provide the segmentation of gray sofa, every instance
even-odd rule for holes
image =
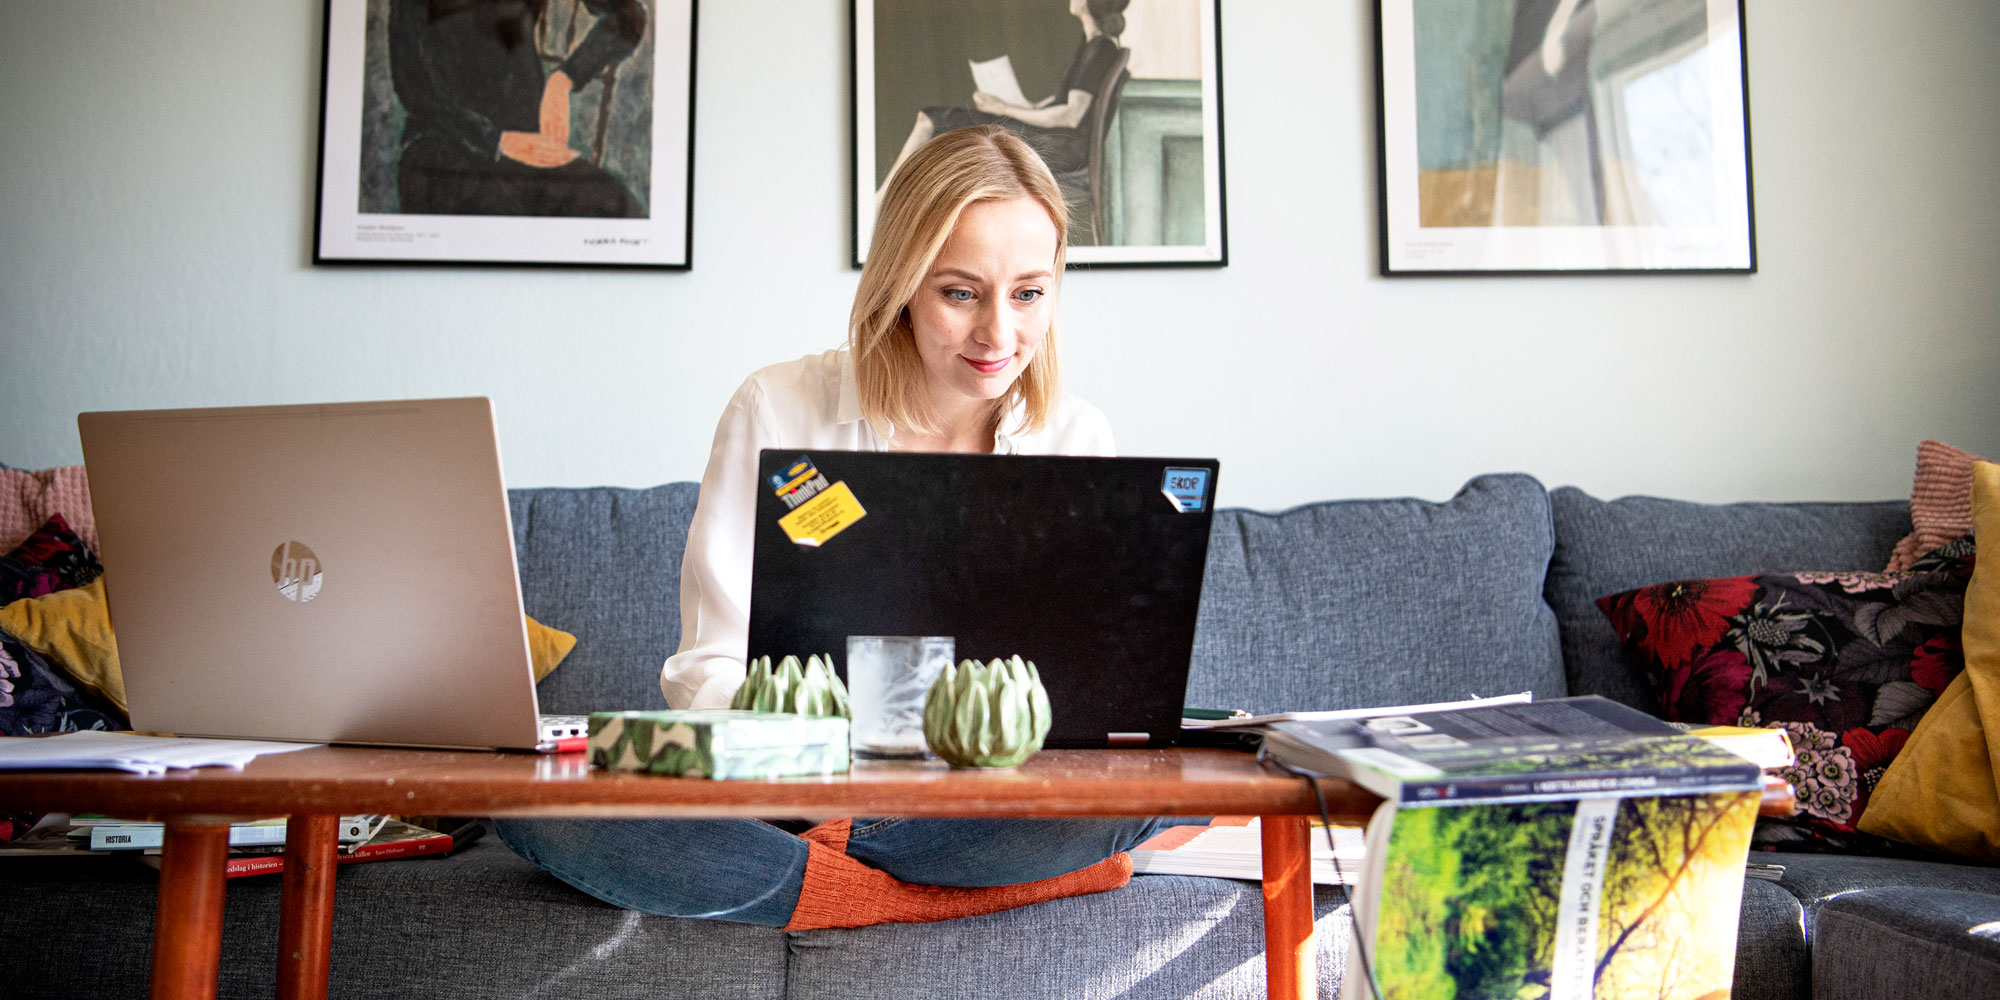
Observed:
[[[1364,500],[1317,503],[1278,513],[1223,509],[1216,517],[1187,703],[1271,710],[1415,702],[1530,689],[1539,697],[1592,692],[1637,705],[1642,696],[1593,597],[1667,579],[1769,571],[1879,567],[1910,523],[1904,503],[1701,505],[1646,497],[1604,502],[1569,487],[1550,492],[1526,475],[1476,478],[1452,501]],[[331,991],[337,997],[910,997],[1237,997],[1262,995],[1261,896],[1250,882],[1143,875],[1120,891],[948,923],[798,933],[639,915],[606,907],[543,874],[488,837],[451,857],[353,866],[339,872]],[[1785,853],[1785,880],[1745,884],[1734,996],[1741,998],[1984,997],[2000,989],[2000,869],[1932,861]],[[674,483],[654,489],[515,490],[512,508],[528,613],[581,637],[569,660],[541,686],[545,711],[662,707],[656,669],[678,638],[677,569],[697,487]],[[140,996],[145,993],[156,873],[122,860],[10,861],[0,875],[0,996]],[[268,996],[273,990],[278,879],[239,879],[228,888],[221,995]],[[1347,918],[1331,890],[1318,891],[1321,995],[1336,996],[1347,949]]]

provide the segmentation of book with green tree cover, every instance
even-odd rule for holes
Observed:
[[[1587,1000],[1596,996],[1714,1000],[1730,990],[1745,861],[1762,793],[1761,769],[1748,760],[1614,702],[1588,697],[1359,720],[1276,724],[1265,743],[1272,756],[1291,765],[1353,780],[1385,797],[1368,825],[1365,872],[1354,902],[1359,961],[1349,960],[1343,990],[1346,1000],[1447,1000],[1496,997],[1512,1000]]]
[[[1355,900],[1357,934],[1367,941],[1373,984],[1351,958],[1343,994],[1349,1000],[1442,1000],[1495,997],[1529,1000],[1601,997],[1711,1000],[1730,995],[1744,871],[1759,794],[1744,791],[1662,796],[1634,795],[1539,802],[1469,803],[1410,808],[1386,801],[1370,826],[1370,867]]]

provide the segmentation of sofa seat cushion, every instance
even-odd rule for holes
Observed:
[[[805,931],[791,934],[791,997],[869,997],[878,1000],[904,1000],[1062,997],[1071,1000],[1154,997],[1223,998],[1262,996],[1265,986],[1263,903],[1257,883],[1185,876],[1139,875],[1118,891],[1058,900],[984,916],[926,924],[887,924],[848,930]],[[1351,924],[1336,889],[1316,886],[1315,907],[1319,997],[1336,998]]]
[[[1553,617],[1541,597],[1542,580],[1554,542],[1546,492],[1526,475],[1489,475],[1474,479],[1449,501],[1438,503],[1414,499],[1352,500],[1310,504],[1275,514],[1226,508],[1215,515],[1194,646],[1188,704],[1263,712],[1432,702],[1531,689],[1540,698],[1566,694]]]
[[[1596,598],[1666,581],[1808,571],[1872,570],[1886,563],[1895,542],[1911,529],[1907,503],[1899,501],[1864,503],[1746,503],[1715,505],[1639,496],[1604,501],[1573,487],[1560,487],[1549,494],[1557,538],[1544,592],[1560,628],[1562,652],[1571,695],[1598,694],[1643,710],[1657,710],[1627,662],[1616,632],[1595,605]]]
[[[1983,893],[1902,888],[1864,891],[1843,895],[1824,904],[1817,918],[1812,949],[1812,981],[1815,1000],[1875,1000],[1888,997],[1976,998],[1993,996],[2000,987],[2000,896]]]
[[[1809,923],[1820,904],[1848,892],[1887,888],[1970,891],[2000,896],[2000,867],[1915,858],[1899,858],[1778,851],[1752,853],[1752,862],[1780,864],[1787,869],[1779,884],[1802,900]]]
[[[1803,908],[1798,898],[1773,881],[1746,878],[1740,908],[1737,945],[1731,993],[1732,1000],[1808,1000],[1809,955],[1804,927]]]
[[[336,877],[330,998],[567,996],[653,1000],[663,997],[784,997],[786,946],[782,932],[768,928],[648,916],[604,905],[547,875],[489,836],[450,856],[344,866]],[[146,996],[158,875],[129,858],[10,859],[0,874],[0,940],[7,941],[7,996]],[[219,997],[269,997],[275,993],[280,877],[230,879],[225,901]]]
[[[511,489],[510,506],[526,613],[575,635],[578,641],[561,668],[548,675],[537,687],[542,712],[582,714],[598,710],[666,709],[659,683],[659,668],[680,644],[679,576],[687,529],[698,493],[697,483],[673,483],[646,489]]]

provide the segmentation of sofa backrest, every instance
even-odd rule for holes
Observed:
[[[1705,505],[1643,496],[1604,502],[1570,486],[1550,492],[1525,474],[1476,477],[1449,502],[1389,499],[1327,501],[1271,513],[1228,507],[1216,512],[1194,645],[1187,703],[1264,712],[1432,701],[1532,690],[1538,698],[1595,693],[1642,708],[1650,707],[1609,626],[1592,602],[1598,596],[1666,580],[1798,570],[1879,568],[1910,525],[1906,502]],[[579,637],[575,650],[538,688],[544,712],[664,707],[657,671],[679,642],[679,568],[699,486],[676,482],[648,489],[533,489],[509,491],[527,613]]]
[[[1340,500],[1310,504],[1277,513],[1222,508],[1215,516],[1193,656],[1188,704],[1257,712],[1342,708],[1451,700],[1532,690],[1538,699],[1566,693],[1555,619],[1542,598],[1542,582],[1555,543],[1547,493],[1536,480],[1524,474],[1481,475],[1443,504],[1413,499]]]
[[[1573,487],[1561,487],[1549,494],[1557,539],[1546,582],[1546,598],[1558,622],[1571,694],[1599,694],[1651,712],[1657,709],[1628,665],[1616,634],[1594,603],[1596,598],[1651,584],[1684,579],[1821,570],[1878,570],[1885,566],[1895,542],[1912,529],[1906,501],[1852,503],[1743,503],[1716,505],[1640,496],[1603,501]]]
[[[509,498],[526,612],[544,624],[576,634],[578,642],[563,664],[537,687],[542,712],[585,713],[595,710],[658,709],[667,707],[658,682],[662,661],[678,647],[680,632],[678,587],[683,550],[698,491],[695,483],[674,483],[646,489],[591,488],[509,490]]]

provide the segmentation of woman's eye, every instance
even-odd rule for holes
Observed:
[[[1028,288],[1020,290],[1016,294],[1016,298],[1020,301],[1025,303],[1035,301],[1046,293],[1038,288]]]
[[[969,301],[973,298],[973,294],[969,289],[947,289],[944,293],[947,298],[954,301],[963,302]]]

